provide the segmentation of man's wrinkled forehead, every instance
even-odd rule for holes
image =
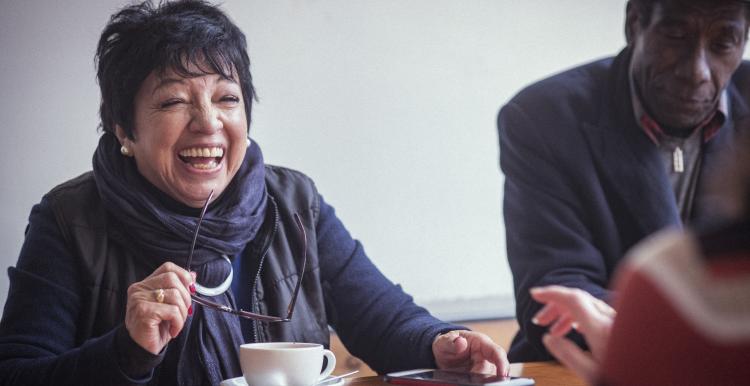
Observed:
[[[744,1],[736,0],[661,0],[656,2],[654,12],[660,14],[661,17],[699,17],[709,19],[742,20],[746,21],[749,3]]]

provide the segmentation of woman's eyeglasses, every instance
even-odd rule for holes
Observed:
[[[191,294],[192,301],[205,307],[233,314],[238,316],[244,318],[267,322],[287,322],[291,320],[298,294],[300,290],[306,266],[307,255],[306,234],[304,227],[298,214],[294,213],[294,219],[300,233],[303,249],[303,259],[302,268],[300,271],[297,282],[288,306],[286,317],[271,316],[249,312],[241,309],[235,309],[228,306],[211,301],[196,294]],[[194,235],[187,261],[186,269],[190,272],[192,258],[197,239],[202,221],[214,192],[212,189],[203,207],[195,229]]]

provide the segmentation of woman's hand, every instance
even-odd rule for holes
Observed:
[[[180,333],[191,308],[190,287],[194,280],[193,275],[184,269],[168,261],[162,265],[146,278],[129,286],[125,319],[125,326],[132,339],[142,347],[153,354],[158,354],[169,341]]]
[[[455,369],[477,373],[508,375],[510,368],[505,351],[491,340],[487,335],[478,332],[459,330],[455,330],[438,336],[433,342],[432,349],[438,368],[443,369]]]
[[[543,343],[550,353],[562,363],[591,384],[595,383],[601,362],[604,358],[607,343],[614,318],[616,314],[615,310],[606,303],[582,290],[560,286],[549,286],[530,289],[531,296],[537,301],[545,305],[531,320],[536,324],[542,326],[549,326],[549,333],[543,337]],[[591,351],[585,352],[570,340],[564,338],[573,328],[583,335]]]

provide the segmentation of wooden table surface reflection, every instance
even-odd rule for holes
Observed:
[[[528,363],[516,363],[511,365],[511,375],[525,377],[535,379],[535,386],[585,386],[586,383],[569,370],[556,362],[530,362]],[[346,385],[367,386],[389,386],[390,384],[386,382],[379,376],[354,378],[347,380]]]

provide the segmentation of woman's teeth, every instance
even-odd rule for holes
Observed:
[[[208,147],[200,148],[196,147],[196,148],[185,149],[179,152],[179,155],[182,160],[197,169],[202,169],[206,170],[215,168],[217,166],[224,154],[224,150],[219,147]]]
[[[212,169],[216,167],[217,165],[216,160],[212,159],[206,163],[200,163],[190,162],[190,165],[195,168],[200,169]]]
[[[223,149],[219,147],[214,147],[208,148],[191,148],[180,151],[179,155],[183,157],[223,157],[224,153]]]

